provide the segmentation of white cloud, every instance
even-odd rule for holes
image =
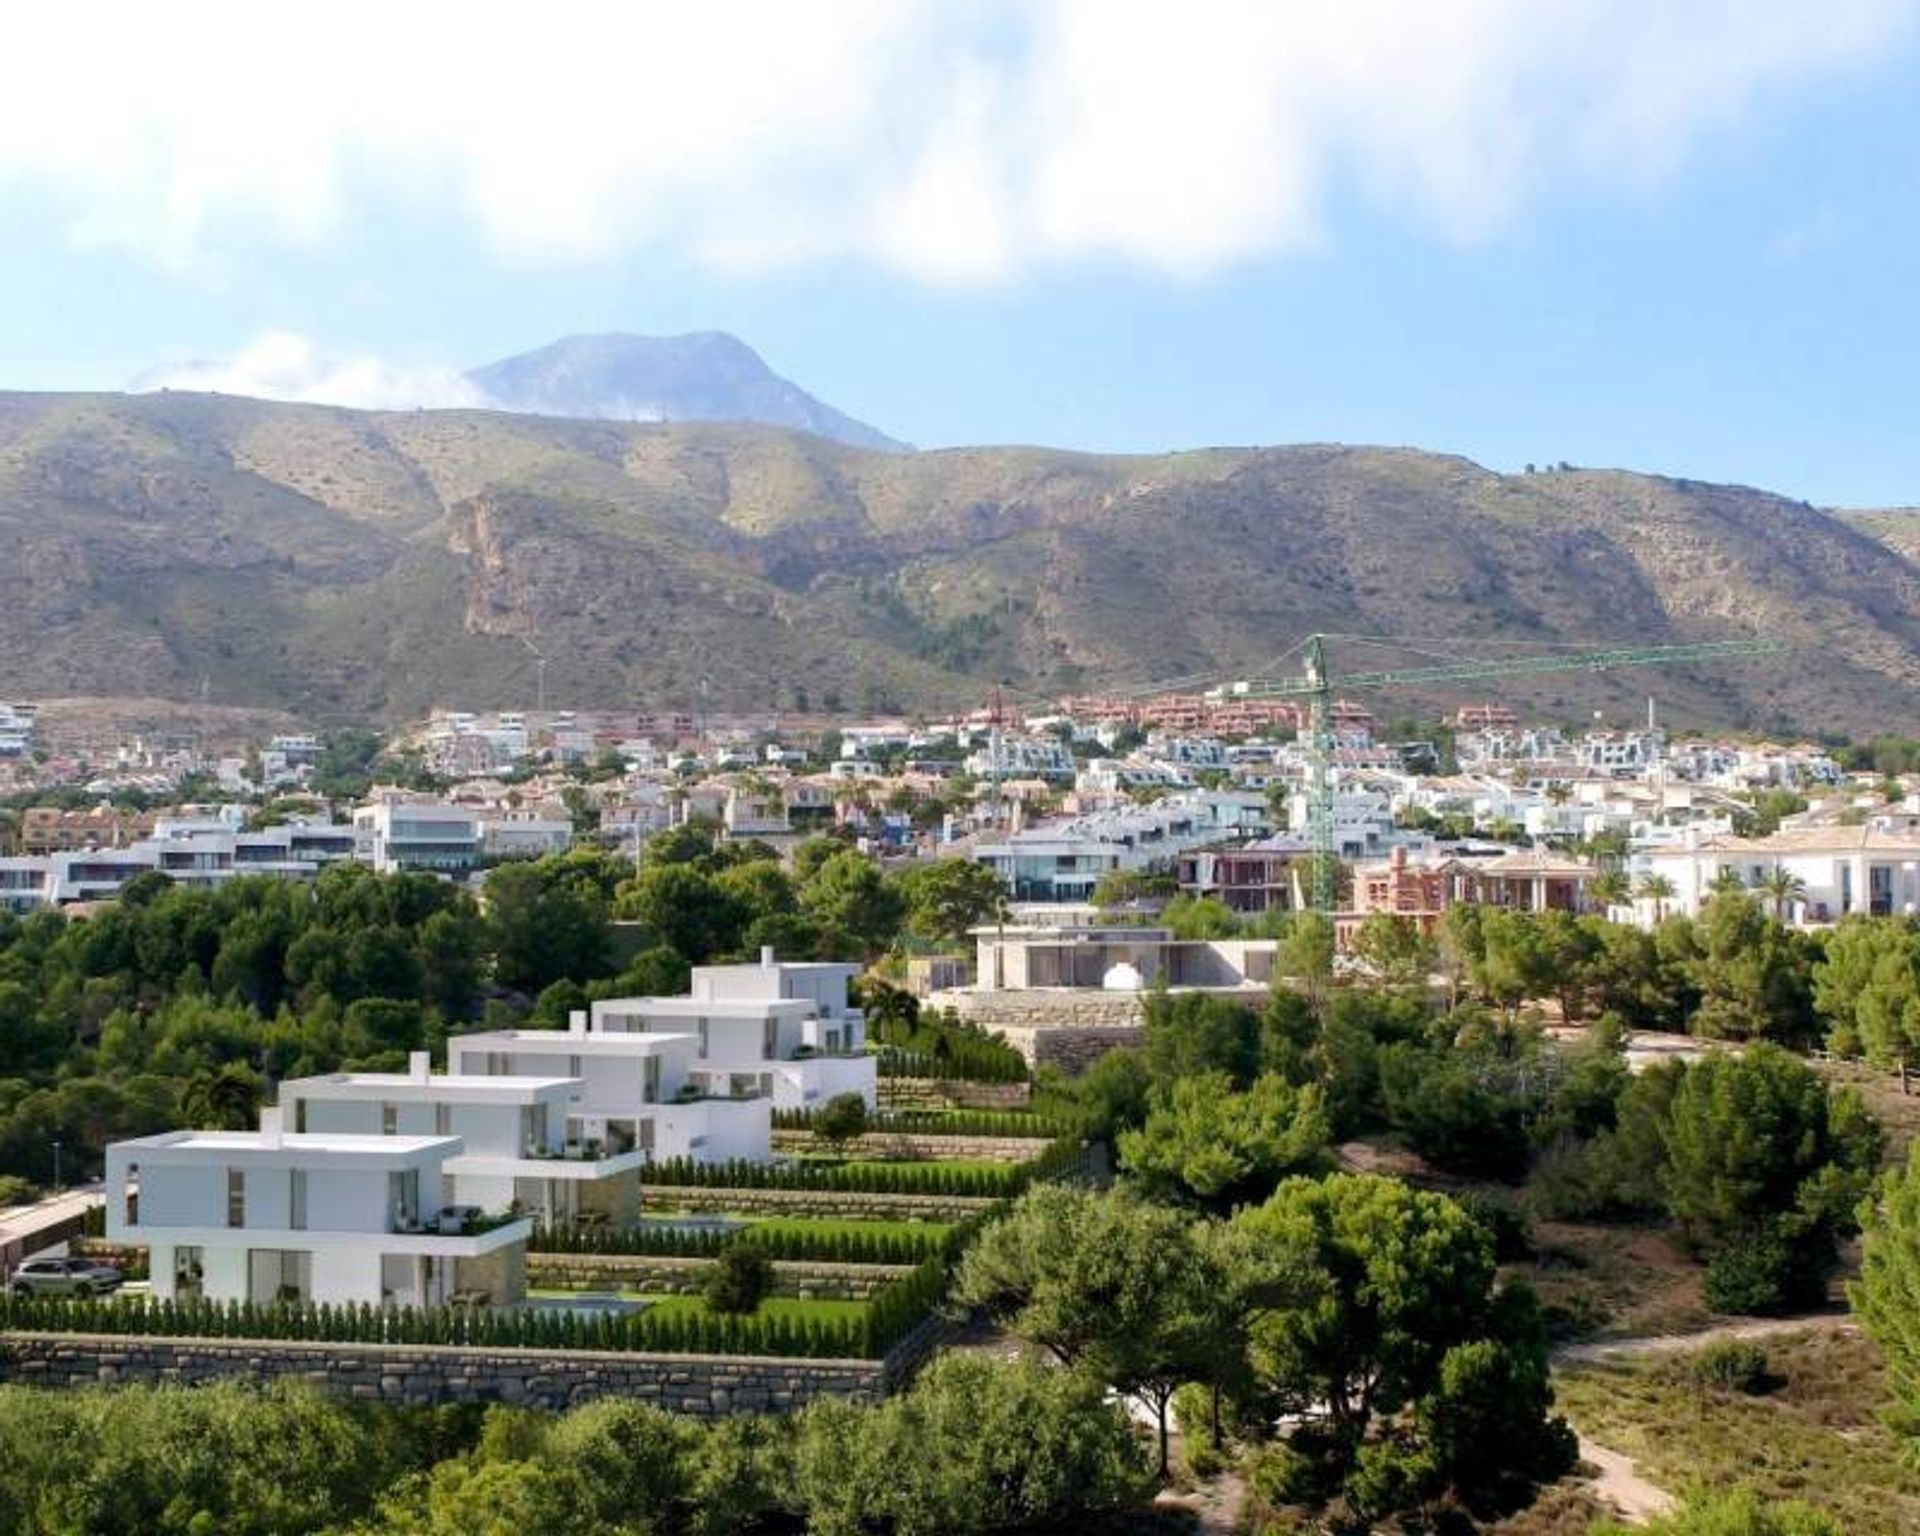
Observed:
[[[309,339],[289,331],[265,332],[229,360],[191,362],[161,369],[135,382],[135,390],[175,389],[214,392],[274,400],[311,402],[363,409],[453,408],[486,405],[485,395],[454,369],[436,366],[400,367],[370,356],[338,357],[321,352]]]
[[[737,268],[854,254],[936,281],[988,282],[1036,265],[1106,255],[1185,275],[1325,239],[1336,207],[1358,198],[1451,239],[1479,239],[1508,225],[1549,182],[1631,187],[1671,175],[1711,136],[1755,120],[1775,102],[1882,58],[1913,22],[1917,0],[1189,0],[806,0],[704,0],[698,5],[335,4],[318,12],[217,0],[33,8],[9,20],[9,81],[0,96],[0,181],[52,190],[77,241],[132,247],[182,265],[210,259],[238,233],[312,245],[397,205],[457,211],[509,258],[544,262],[659,249]]]

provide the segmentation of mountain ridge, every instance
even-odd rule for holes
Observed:
[[[663,336],[624,332],[578,333],[469,371],[465,377],[496,409],[562,418],[634,421],[745,421],[802,431],[858,447],[899,452],[908,446],[824,403],[770,368],[752,347],[727,331],[706,330]]]
[[[707,688],[715,709],[937,710],[971,703],[1000,682],[1025,699],[1253,673],[1305,633],[1404,636],[1414,649],[1399,663],[1377,648],[1337,642],[1336,672],[1407,663],[1420,648],[1500,655],[1529,645],[1681,642],[1762,635],[1788,645],[1788,655],[1712,667],[1524,680],[1381,697],[1383,714],[1498,696],[1548,719],[1637,719],[1651,690],[1675,723],[1871,732],[1920,704],[1920,565],[1850,521],[1765,491],[1595,469],[1505,476],[1453,455],[1345,445],[1209,449],[1131,456],[1012,447],[877,453],[759,425],[585,421],[480,411],[364,412],[177,392],[142,396],[0,394],[0,567],[18,573],[15,602],[0,609],[0,691],[44,695],[111,693],[286,708],[318,722],[406,719],[432,706],[509,707],[532,699],[536,651],[548,660],[547,697],[586,707],[685,705]]]

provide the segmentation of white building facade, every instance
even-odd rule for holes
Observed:
[[[632,1226],[639,1214],[639,1170],[645,1158],[638,1149],[618,1153],[568,1136],[571,1102],[583,1085],[579,1078],[559,1077],[435,1075],[430,1072],[426,1053],[414,1053],[408,1073],[336,1073],[282,1082],[279,1091],[280,1123],[296,1134],[456,1136],[463,1149],[443,1165],[445,1206],[523,1212],[546,1226],[582,1222],[619,1227]]]
[[[106,1150],[107,1236],[114,1241],[145,1244],[149,1249],[153,1294],[162,1299],[426,1306],[458,1302],[506,1306],[524,1298],[524,1257],[533,1224],[525,1218],[492,1223],[446,1209],[441,1200],[447,1164],[464,1150],[458,1137],[385,1135],[285,1134],[270,1126],[256,1132],[177,1131],[113,1144]]]

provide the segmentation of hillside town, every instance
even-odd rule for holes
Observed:
[[[136,739],[88,757],[36,745],[31,704],[4,708],[0,746],[0,905],[17,912],[103,900],[146,871],[202,887],[250,874],[302,879],[339,860],[466,880],[501,862],[596,846],[639,860],[653,834],[687,824],[787,851],[811,836],[831,835],[888,866],[959,856],[991,869],[1012,909],[1067,916],[1131,888],[1136,919],[1148,892],[1216,903],[1244,925],[1309,906],[1308,747],[1298,709],[1180,695],[1069,698],[1043,714],[991,708],[942,720],[854,719],[783,728],[778,718],[706,721],[689,714],[442,712],[362,758],[360,784],[329,782],[321,736],[280,735],[221,754]],[[1452,902],[1596,912],[1649,925],[1671,912],[1693,915],[1722,878],[1774,889],[1783,918],[1814,926],[1854,913],[1906,913],[1920,904],[1920,783],[1867,767],[1848,770],[1830,745],[1666,733],[1660,726],[1573,730],[1523,722],[1497,702],[1465,705],[1428,734],[1395,740],[1365,708],[1340,701],[1331,771],[1342,935],[1376,911],[1411,917],[1429,930]]]

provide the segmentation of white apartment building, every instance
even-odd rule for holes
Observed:
[[[1264,796],[1238,791],[1203,791],[1169,797],[1144,807],[1117,809],[1046,822],[1017,832],[1007,838],[975,846],[970,857],[992,869],[1016,902],[1086,902],[1103,875],[1118,870],[1142,870],[1170,863],[1182,853],[1211,845],[1263,835],[1269,830],[1270,813]]]
[[[155,870],[184,885],[216,886],[247,874],[299,879],[312,877],[329,864],[364,857],[367,847],[351,825],[297,821],[255,832],[243,832],[218,819],[161,818],[153,836],[124,848],[68,851],[0,859],[0,908],[17,912],[113,898],[135,876]]]
[[[1854,913],[1883,916],[1920,913],[1920,834],[1869,821],[1866,825],[1783,828],[1769,837],[1746,838],[1688,830],[1669,842],[1637,846],[1629,865],[1636,880],[1657,875],[1672,883],[1674,895],[1657,901],[1639,897],[1634,907],[1639,920],[1653,922],[1658,907],[1666,915],[1698,916],[1724,871],[1755,889],[1777,869],[1798,878],[1803,889],[1784,914],[1791,922],[1828,923]]]
[[[256,1132],[174,1131],[109,1145],[106,1157],[106,1233],[113,1241],[145,1244],[149,1249],[153,1294],[161,1298],[268,1303],[278,1300],[431,1307],[455,1301],[507,1305],[524,1299],[524,1255],[533,1224],[525,1218],[492,1224],[442,1204],[447,1164],[464,1150],[458,1137],[384,1135],[284,1134],[271,1125]]]
[[[473,869],[483,848],[480,819],[476,812],[461,806],[425,802],[385,801],[356,808],[353,825],[368,836],[370,862],[382,873],[404,870],[456,874]]]
[[[450,1038],[447,1047],[450,1076],[569,1078],[579,1084],[569,1092],[565,1119],[567,1141],[618,1156],[637,1151],[645,1161],[685,1158],[699,1162],[766,1161],[771,1157],[771,1098],[757,1090],[734,1092],[736,1085],[707,1073],[695,1077],[697,1038],[690,1034],[590,1032],[586,1014],[576,1012],[567,1031],[526,1029],[487,1031]]]
[[[480,820],[481,853],[490,858],[534,858],[566,852],[572,845],[574,829],[570,818],[540,814],[536,811],[508,810],[487,815]]]
[[[1390,796],[1382,791],[1356,787],[1337,787],[1332,797],[1332,823],[1335,848],[1339,857],[1351,860],[1377,857],[1395,841],[1395,831]],[[1287,807],[1291,831],[1303,835],[1308,832],[1312,809],[1310,797],[1303,794],[1290,797]]]
[[[1050,737],[1008,735],[1000,738],[997,747],[997,771],[1003,777],[1027,777],[1058,781],[1073,781],[1077,770],[1073,755],[1063,743]],[[966,760],[967,772],[978,778],[989,778],[996,772],[996,747],[990,743],[969,754]]]
[[[34,744],[37,712],[37,706],[29,704],[12,704],[0,703],[0,758],[22,757],[30,752]]]
[[[645,1155],[637,1149],[613,1153],[600,1142],[569,1139],[570,1106],[583,1084],[579,1078],[552,1077],[433,1075],[426,1052],[415,1052],[406,1073],[334,1073],[282,1082],[279,1091],[279,1121],[297,1134],[457,1136],[464,1149],[444,1164],[446,1206],[522,1211],[548,1226],[579,1221],[618,1227],[632,1226],[639,1213],[639,1172]]]

